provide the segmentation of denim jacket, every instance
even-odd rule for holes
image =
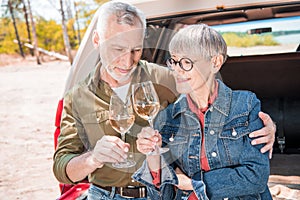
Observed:
[[[194,191],[199,199],[272,199],[267,184],[269,173],[269,164],[268,153],[260,154],[260,149],[262,145],[251,146],[251,139],[248,134],[263,127],[262,121],[257,117],[260,110],[260,102],[254,93],[246,91],[233,91],[218,79],[219,84],[218,95],[215,101],[210,107],[205,114],[204,122],[205,148],[210,170],[206,172],[201,170],[200,157],[202,134],[200,123],[198,117],[189,109],[186,96],[182,95],[175,103],[170,105],[156,116],[154,127],[162,134],[163,144],[171,150],[161,156],[161,184],[159,189],[154,186],[152,182],[152,178],[146,160],[141,167],[133,176],[134,179],[148,186],[148,189],[151,199],[187,199],[190,194]],[[174,170],[178,166],[186,175],[192,179],[193,191],[183,191],[179,189],[174,189],[178,182],[176,174]]]

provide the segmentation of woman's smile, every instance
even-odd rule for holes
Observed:
[[[179,77],[177,77],[176,80],[177,83],[183,83],[187,82],[191,80],[191,78]]]

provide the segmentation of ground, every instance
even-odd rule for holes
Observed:
[[[52,173],[52,158],[54,150],[53,140],[54,124],[56,108],[58,101],[62,96],[67,75],[70,68],[70,63],[54,60],[45,59],[42,65],[37,65],[34,58],[28,56],[25,60],[18,57],[0,55],[0,134],[1,138],[0,143],[1,147],[0,156],[0,194],[7,199],[36,200],[34,199],[53,200],[59,198],[59,189],[58,184]],[[287,157],[282,157],[275,155],[271,165],[274,173],[270,178],[270,187],[274,200],[293,199],[300,199],[300,190],[293,190],[279,183],[287,183],[299,187],[300,183],[300,176],[291,176],[285,177],[279,176],[275,176],[278,170],[280,173],[282,167],[287,168],[289,164],[283,164],[277,161]],[[290,160],[300,160],[293,157]],[[295,169],[298,169],[296,165],[294,161]]]
[[[41,199],[48,200],[59,198],[59,189],[58,184],[53,175],[52,170],[52,157],[54,149],[53,140],[53,133],[55,129],[54,123],[56,108],[58,101],[62,96],[63,89],[70,64],[66,62],[55,61],[44,63],[38,66],[33,58],[28,58],[25,60],[17,58],[13,59],[6,56],[2,64],[5,62],[5,66],[0,66],[0,132],[1,138],[0,143],[1,147],[0,168],[0,194],[5,195],[5,199],[20,199],[24,200]]]

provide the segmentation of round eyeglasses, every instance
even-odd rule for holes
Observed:
[[[184,70],[184,71],[188,71],[192,70],[194,62],[191,59],[187,58],[182,58],[178,61],[176,61],[172,58],[168,58],[166,62],[167,65],[170,70],[174,71],[175,69],[176,64],[179,64],[180,68]]]

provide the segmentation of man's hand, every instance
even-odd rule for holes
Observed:
[[[127,157],[127,152],[129,151],[130,145],[131,144],[126,143],[119,138],[115,136],[111,136],[105,135],[99,140],[97,142],[92,152],[92,158],[95,163],[101,166],[101,163],[110,163],[123,162]]]
[[[264,147],[261,149],[261,153],[265,153],[265,152],[269,151],[269,157],[271,160],[272,156],[273,148],[273,144],[275,140],[276,125],[275,124],[267,113],[259,112],[259,116],[263,122],[264,126],[266,126],[261,129],[250,133],[249,137],[252,138],[256,138],[250,143],[253,145],[261,144],[266,143]]]
[[[77,182],[82,180],[88,175],[94,171],[98,168],[102,168],[105,163],[112,163],[125,161],[123,160],[127,158],[126,152],[128,152],[130,145],[126,143],[119,138],[115,136],[104,136],[99,140],[98,140],[93,150],[79,156],[72,158],[67,165],[66,170],[68,176],[73,182]]]
[[[177,167],[175,171],[179,182],[177,186],[179,189],[184,190],[193,190],[192,181],[191,183],[191,178],[188,177],[178,168]]]

